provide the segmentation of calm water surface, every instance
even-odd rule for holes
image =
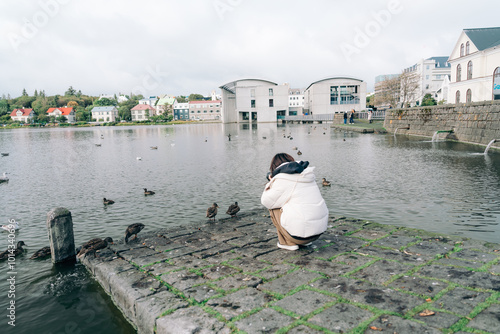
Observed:
[[[500,153],[491,151],[485,156],[483,147],[451,142],[432,142],[428,139],[400,136],[350,133],[331,129],[327,125],[221,124],[194,124],[190,125],[86,128],[72,129],[21,129],[0,131],[0,152],[9,152],[10,156],[0,158],[0,173],[7,172],[11,181],[0,185],[0,218],[3,225],[13,218],[22,225],[15,238],[29,244],[27,256],[16,261],[16,333],[134,333],[133,329],[81,265],[54,268],[49,261],[34,261],[26,259],[36,250],[47,245],[46,213],[55,207],[64,207],[72,211],[76,243],[80,244],[94,237],[122,238],[127,224],[143,222],[149,231],[204,220],[205,210],[215,201],[221,208],[218,218],[224,217],[226,208],[234,201],[238,201],[243,211],[261,208],[260,197],[271,158],[276,152],[287,152],[314,165],[318,182],[325,176],[333,186],[321,189],[331,214],[348,216],[401,226],[413,227],[446,234],[460,235],[493,242],[500,242]],[[7,308],[7,267],[4,261],[0,266],[0,310]],[[7,233],[0,233],[0,250],[7,249]],[[6,328],[6,311],[0,311],[1,329]],[[102,197],[112,199],[117,203],[108,207],[103,206]],[[143,187],[157,192],[154,196],[143,197]],[[292,147],[298,147],[303,154],[300,158]]]

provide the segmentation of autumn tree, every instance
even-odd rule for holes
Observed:
[[[404,108],[408,107],[412,103],[418,100],[417,92],[420,87],[420,75],[415,72],[403,72],[400,76],[400,81],[401,107]]]
[[[417,100],[416,92],[420,86],[420,75],[414,72],[403,72],[399,75],[385,80],[381,82],[379,91],[375,96],[374,105],[388,105],[394,108],[405,108]]]
[[[387,105],[394,108],[398,107],[400,100],[400,95],[401,85],[400,76],[394,76],[396,77],[389,78],[379,83],[379,91],[375,95],[373,103],[375,106]]]

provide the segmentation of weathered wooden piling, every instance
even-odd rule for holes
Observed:
[[[47,225],[51,251],[51,256],[53,264],[76,260],[75,251],[75,247],[73,227],[71,212],[64,208],[60,207],[53,209],[47,213]]]

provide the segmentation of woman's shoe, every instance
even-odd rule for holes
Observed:
[[[283,245],[278,242],[277,245],[280,248],[292,251],[298,250],[300,246],[296,245],[287,246],[289,245]]]

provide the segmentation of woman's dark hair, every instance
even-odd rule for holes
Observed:
[[[277,153],[273,158],[271,162],[270,169],[271,172],[273,172],[277,167],[286,162],[291,162],[295,161],[293,157],[290,155],[286,153]]]

